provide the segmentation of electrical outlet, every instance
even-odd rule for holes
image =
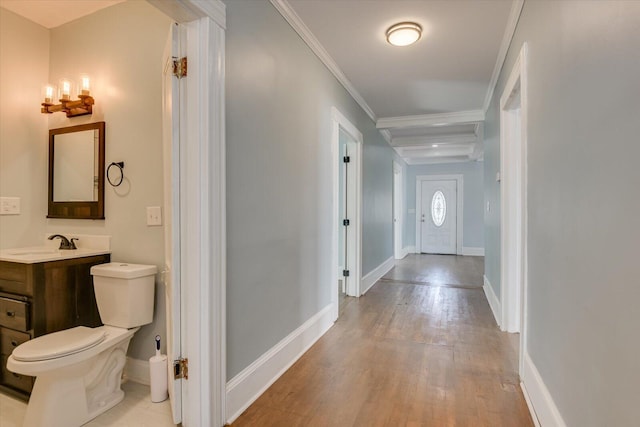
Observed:
[[[162,225],[162,220],[161,207],[157,206],[153,206],[155,207],[148,207],[146,208],[147,212],[147,225],[150,226],[158,226]]]
[[[0,215],[16,215],[20,214],[20,197],[0,197]]]

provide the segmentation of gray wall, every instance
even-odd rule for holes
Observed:
[[[416,177],[420,175],[437,175],[460,174],[464,175],[463,192],[464,198],[463,221],[463,247],[484,247],[483,206],[484,195],[483,190],[483,167],[482,162],[469,162],[465,163],[459,163],[424,165],[414,165],[408,166],[406,176],[406,204],[407,212],[405,217],[404,246],[415,246],[416,213],[408,213],[408,209],[416,209]]]
[[[638,357],[640,350],[638,338],[640,288],[638,284],[638,243],[640,239],[640,171],[638,167],[640,124],[640,54],[640,1],[608,1],[546,2],[527,1],[497,87],[487,120],[485,148],[486,192],[488,200],[496,200],[499,189],[493,179],[498,163],[498,142],[497,103],[523,42],[529,43],[528,188],[528,329],[528,352],[568,426],[637,426],[640,397]],[[499,257],[497,218],[491,215],[487,222],[487,271],[498,275]]]
[[[330,303],[335,279],[331,275],[332,200],[331,107],[336,106],[363,134],[363,274],[367,273],[392,256],[392,160],[395,154],[381,136],[370,119],[268,1],[227,1],[226,68],[227,191],[227,275],[227,340],[228,379],[233,377],[286,336]]]

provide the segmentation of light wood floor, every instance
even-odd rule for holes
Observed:
[[[234,422],[233,426],[483,426],[499,427],[533,426],[519,383],[517,371],[517,337],[498,330],[482,290],[482,257],[411,255],[400,262],[364,296],[345,304],[338,321],[315,345]]]

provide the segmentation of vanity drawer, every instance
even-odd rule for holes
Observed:
[[[26,295],[32,295],[32,289],[33,265],[0,261],[0,291],[23,294]]]
[[[31,339],[30,334],[22,332],[15,331],[7,328],[0,327],[0,355],[10,356],[14,348],[23,343]]]
[[[23,375],[14,373],[8,370],[6,367],[8,356],[4,355],[0,355],[0,363],[2,363],[0,370],[0,383],[25,392],[29,393],[32,389],[34,381],[33,377]]]
[[[4,326],[13,329],[24,331],[29,330],[29,303],[25,302],[2,297],[0,297],[0,326]]]

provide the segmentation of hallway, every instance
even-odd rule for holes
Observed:
[[[402,426],[533,426],[519,383],[517,371],[517,337],[501,332],[496,325],[482,289],[482,257],[410,255],[402,260],[365,295],[346,304],[337,322],[317,343],[234,422],[232,426],[370,426],[379,425]]]

